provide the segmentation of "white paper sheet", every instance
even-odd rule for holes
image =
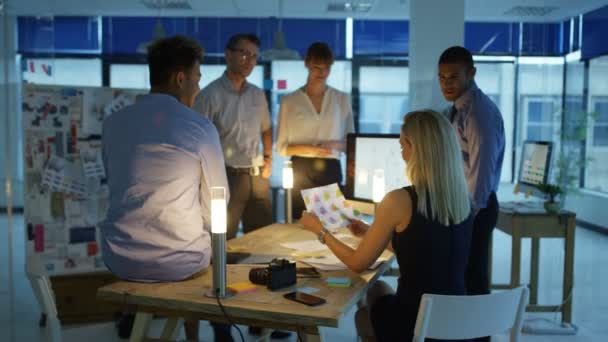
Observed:
[[[361,213],[349,205],[336,183],[330,185],[302,190],[301,193],[305,203],[307,211],[314,213],[320,220],[324,227],[329,230],[334,231],[339,228],[347,226],[352,219],[360,219]]]
[[[323,244],[317,239],[311,239],[302,241],[281,243],[280,246],[296,250],[299,252],[316,252],[326,250],[328,250],[327,246]],[[360,240],[360,239],[350,234],[335,234],[334,237],[339,240],[348,245],[352,248],[356,248]]]
[[[326,271],[335,270],[340,270],[347,269],[346,265],[339,260],[335,255],[331,254],[330,255],[315,257],[298,260],[305,263],[320,270]],[[377,261],[370,266],[369,269],[375,269],[382,262],[387,259],[380,257]]]
[[[87,186],[83,179],[83,175],[78,163],[69,162],[62,158],[56,156],[52,156],[47,163],[42,176],[42,185],[47,187],[52,191],[68,193],[83,197],[87,195]]]
[[[105,88],[92,88],[85,90],[83,102],[82,125],[82,131],[84,136],[93,135],[100,135],[102,131],[102,124],[104,119],[109,115],[121,109],[126,106],[133,104],[137,95],[142,92],[131,90],[120,90]]]
[[[81,142],[79,148],[84,171],[86,178],[105,178],[105,172],[102,158],[101,153],[101,141],[90,141],[88,142]]]

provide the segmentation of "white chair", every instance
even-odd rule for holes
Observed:
[[[469,339],[492,335],[510,330],[510,341],[515,342],[519,340],[525,308],[528,302],[528,288],[523,286],[517,288],[487,295],[465,296],[455,296],[424,294],[421,300],[413,337],[413,342],[424,342],[425,338],[446,339]]]
[[[30,258],[26,264],[26,274],[29,280],[35,296],[40,306],[41,312],[46,317],[45,326],[45,330],[43,334],[45,341],[54,342],[60,342],[63,340],[62,335],[62,330],[60,322],[58,318],[58,314],[55,302],[55,299],[50,282],[48,277],[36,258]]]

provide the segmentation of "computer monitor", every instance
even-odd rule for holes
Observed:
[[[549,179],[552,148],[552,142],[546,141],[524,141],[522,148],[520,167],[518,177],[518,181],[519,191],[537,196],[542,197],[543,193],[539,190],[538,186],[547,183]]]
[[[373,177],[375,169],[382,169],[384,172],[385,184],[385,193],[407,185],[405,173],[405,163],[402,158],[398,134],[360,134],[348,134],[347,139],[347,154],[346,183],[345,196],[349,199],[367,202],[373,202]]]

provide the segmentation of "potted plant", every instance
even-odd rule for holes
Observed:
[[[549,213],[558,213],[563,207],[563,200],[556,201],[557,196],[564,193],[563,189],[559,185],[549,184],[541,184],[539,187],[540,191],[541,191],[546,195],[547,201],[545,201],[544,206],[545,210]]]

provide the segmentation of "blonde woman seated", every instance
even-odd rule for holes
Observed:
[[[411,341],[420,300],[423,293],[465,295],[465,273],[472,231],[473,219],[463,167],[461,151],[454,130],[447,119],[434,111],[427,110],[408,113],[401,128],[400,143],[408,177],[413,185],[387,193],[377,208],[374,222],[370,226],[360,221],[353,221],[349,228],[354,235],[363,236],[360,244],[355,251],[329,234],[325,233],[325,242],[331,251],[354,272],[364,272],[391,243],[395,251],[401,275],[396,294],[386,283],[379,281],[368,290],[367,305],[361,306],[355,317],[358,333],[364,340],[393,341]],[[318,235],[324,229],[315,214],[304,213],[300,223],[308,230]]]

